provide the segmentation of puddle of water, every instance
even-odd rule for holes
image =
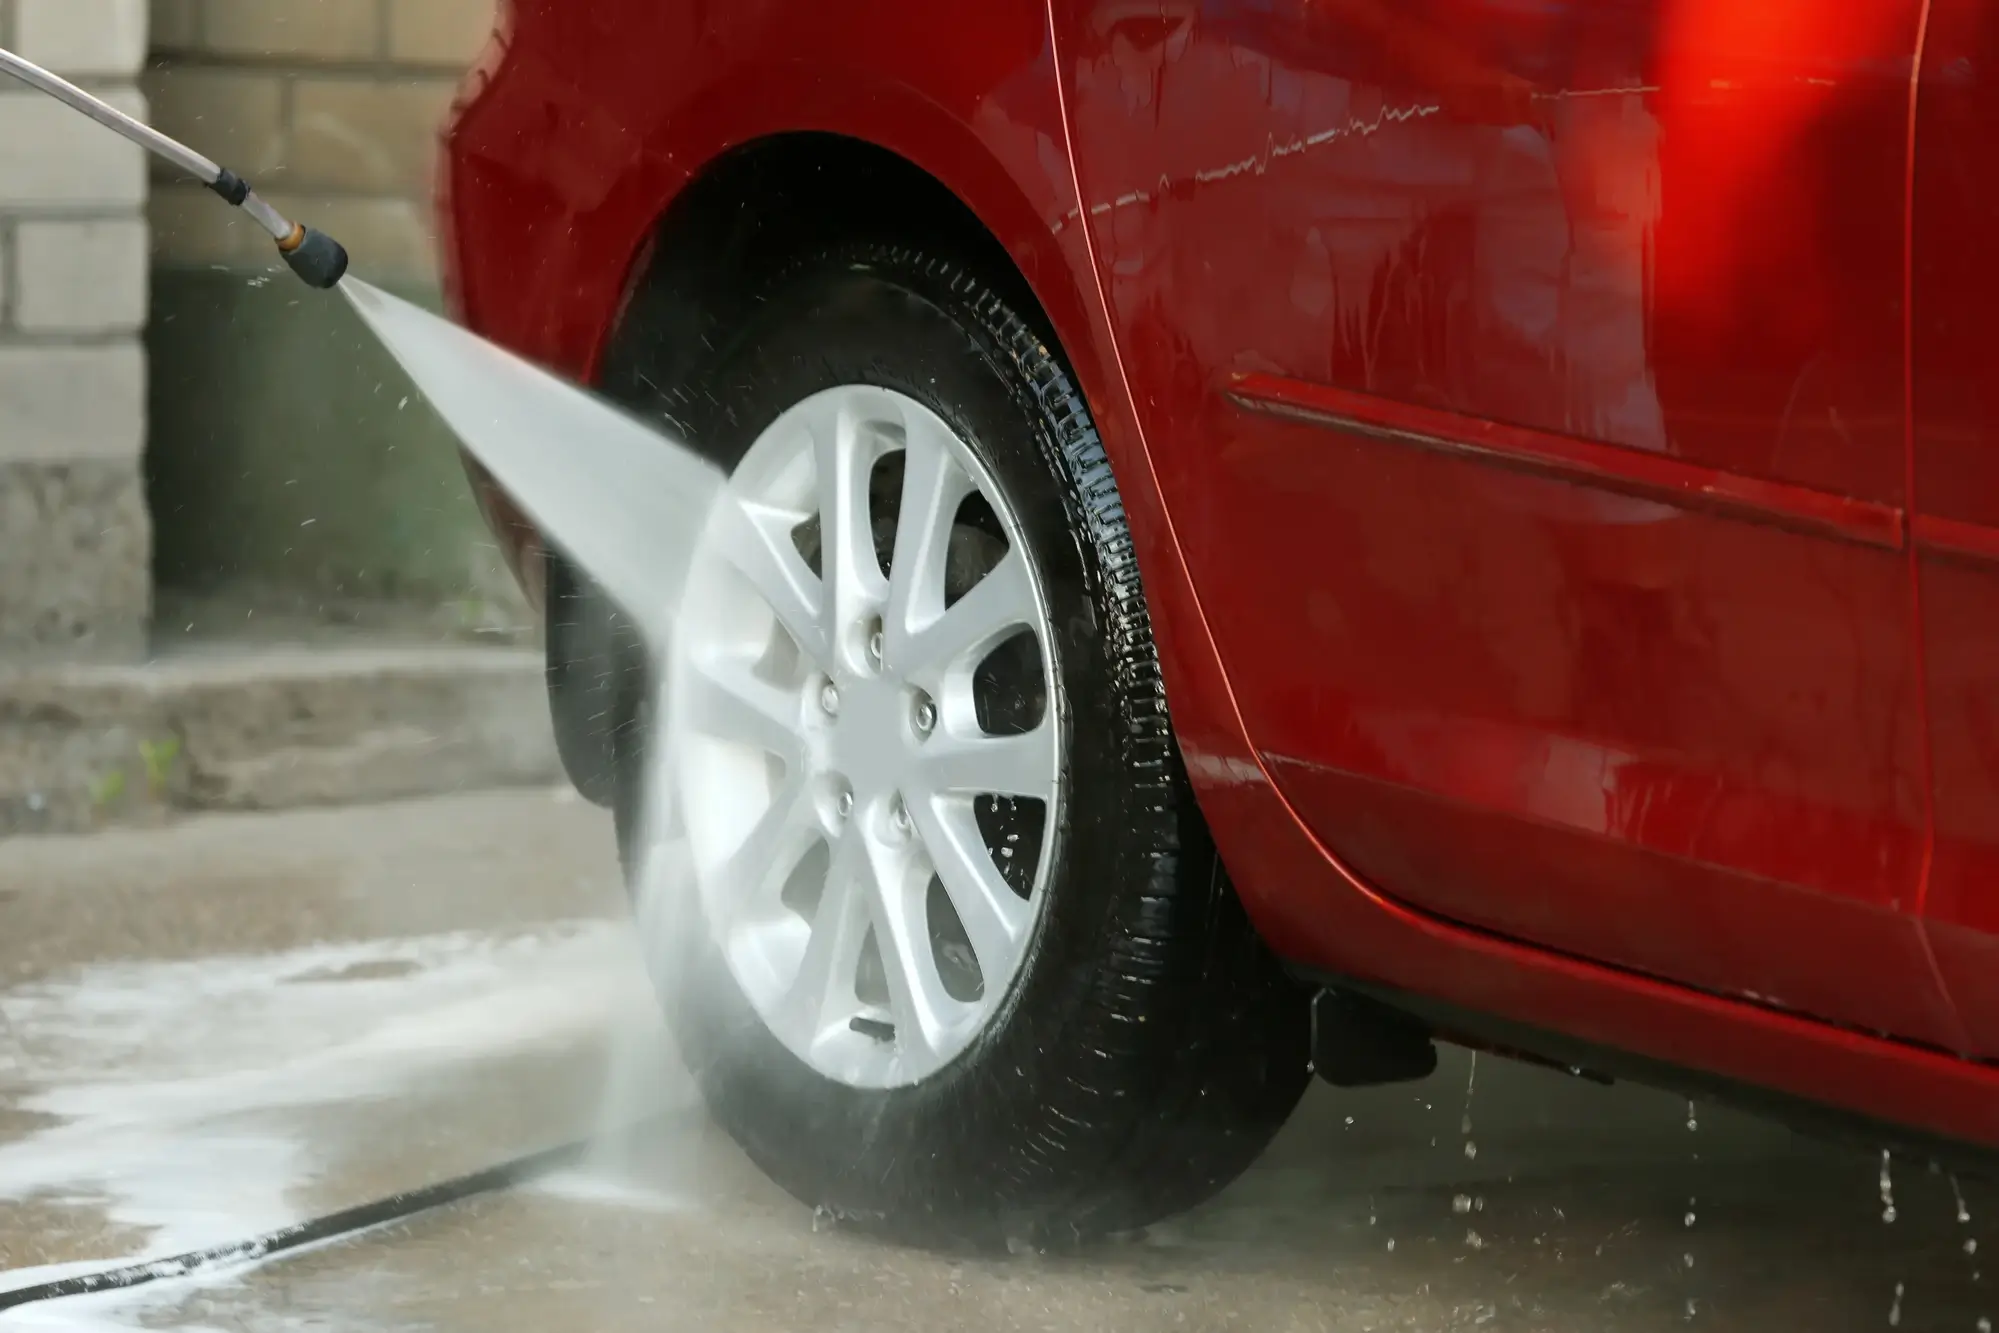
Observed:
[[[0,1147],[0,1200],[91,1200],[114,1228],[140,1230],[149,1238],[138,1255],[104,1256],[106,1262],[151,1258],[224,1243],[302,1220],[291,1199],[320,1169],[322,1156],[298,1124],[304,1111],[409,1093],[434,1081],[441,1070],[542,1049],[564,1049],[600,1034],[633,995],[628,931],[621,923],[596,923],[510,940],[467,934],[314,947],[275,955],[102,965],[0,997],[0,1064],[30,1089],[19,1105],[53,1121]],[[0,1290],[39,1280],[0,1272]]]

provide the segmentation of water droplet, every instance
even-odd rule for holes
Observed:
[[[1355,1122],[1355,1117],[1349,1115],[1345,1117],[1345,1125],[1351,1127]]]
[[[1469,1059],[1466,1091],[1460,1130],[1461,1134],[1468,1136],[1472,1133],[1472,1123],[1471,1112],[1474,1094],[1477,1068],[1477,1051],[1472,1051]],[[1467,1151],[1467,1157],[1475,1156],[1475,1151]]]
[[[1389,1252],[1393,1252],[1396,1247],[1396,1242],[1394,1238],[1390,1238],[1386,1244],[1386,1248]]]
[[[1891,1327],[1899,1326],[1901,1320],[1902,1302],[1904,1291],[1904,1284],[1898,1281],[1895,1286],[1893,1303],[1888,1316],[1888,1322]]]
[[[1966,1224],[1971,1220],[1969,1212],[1958,1181],[1954,1174],[1948,1177],[1956,1204],[1957,1212],[1957,1221],[1961,1224]]]
[[[1468,1160],[1476,1158],[1478,1150],[1475,1142],[1468,1140],[1464,1146],[1464,1155]]]
[[[1894,1223],[1897,1215],[1893,1195],[1893,1186],[1891,1168],[1891,1153],[1887,1150],[1882,1150],[1879,1182],[1880,1196],[1883,1207],[1882,1219],[1884,1223]]]
[[[1474,1230],[1468,1230],[1465,1243],[1470,1248],[1476,1250],[1483,1250],[1485,1243],[1481,1235]]]
[[[406,409],[407,405],[410,400],[409,396],[403,396],[399,401],[397,407],[399,411]]]
[[[1472,1211],[1473,1202],[1470,1196],[1463,1194],[1458,1194],[1452,1201],[1453,1213],[1460,1215],[1468,1214]]]
[[[1694,1256],[1690,1251],[1683,1255],[1684,1266],[1688,1268],[1693,1267],[1695,1261]]]
[[[1993,1329],[1992,1321],[1987,1316],[1980,1316],[1977,1321],[1975,1326],[1978,1333],[1992,1333]]]
[[[1692,1211],[1688,1211],[1685,1215],[1684,1220],[1684,1226],[1691,1228],[1696,1224],[1696,1213]]]
[[[1689,1100],[1687,1104],[1687,1127],[1690,1132],[1697,1131],[1698,1125],[1695,1101]]]

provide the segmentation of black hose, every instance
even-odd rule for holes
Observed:
[[[509,1188],[574,1162],[596,1141],[585,1139],[550,1148],[449,1180],[363,1204],[240,1241],[0,1292],[0,1311],[44,1301],[132,1288],[162,1280],[189,1276],[209,1268],[255,1260],[361,1232],[478,1195]]]

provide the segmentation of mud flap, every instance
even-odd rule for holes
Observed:
[[[1327,989],[1319,991],[1312,1004],[1312,1047],[1314,1072],[1323,1080],[1337,1087],[1360,1087],[1421,1080],[1436,1071],[1439,1059],[1429,1028],[1420,1021],[1379,1002],[1351,992]]]

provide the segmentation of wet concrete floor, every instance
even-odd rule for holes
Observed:
[[[629,932],[602,813],[551,793],[518,791],[370,809],[220,818],[87,840],[12,841],[0,857],[0,1262],[1,1290],[100,1263],[218,1243],[656,1113],[648,1129],[580,1168],[343,1242],[214,1277],[0,1313],[0,1329],[764,1330],[1537,1330],[1589,1333],[1696,1327],[1752,1333],[1855,1329],[1980,1330],[1999,1318],[1999,1268],[1985,1275],[1999,1191],[1923,1168],[1830,1144],[1725,1109],[1635,1087],[1606,1088],[1455,1050],[1426,1084],[1349,1094],[1316,1087],[1264,1162],[1211,1206],[1131,1240],[1066,1255],[928,1254],[825,1227],[762,1179],[702,1116],[654,1016]]]

